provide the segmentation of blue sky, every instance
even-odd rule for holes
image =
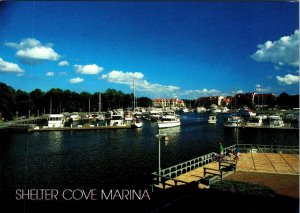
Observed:
[[[237,92],[262,92],[279,94],[286,91],[290,95],[299,93],[299,7],[297,2],[153,2],[103,2],[99,1],[85,2],[71,2],[26,1],[22,2],[0,2],[0,81],[18,89],[30,91],[36,88],[46,91],[52,88],[68,89],[78,92],[86,91],[92,93],[112,88],[128,93],[132,92],[133,79],[135,79],[137,97],[146,96],[151,98],[176,97],[186,99],[192,99],[204,96],[219,95],[232,95],[235,87]]]

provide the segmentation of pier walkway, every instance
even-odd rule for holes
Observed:
[[[182,172],[177,176],[174,177],[170,176],[169,169],[171,172],[172,167],[168,168],[168,171],[164,170],[162,171],[161,180],[159,183],[154,184],[155,187],[167,189],[176,186],[190,183],[194,182],[198,182],[198,188],[208,188],[210,184],[209,180],[214,179],[211,183],[213,183],[235,172],[254,172],[263,173],[278,174],[299,175],[299,149],[286,149],[284,148],[276,153],[272,152],[261,152],[257,153],[258,150],[262,151],[262,149],[248,149],[249,152],[240,154],[240,157],[235,166],[235,171],[231,169],[227,171],[224,171],[222,175],[220,172],[219,162],[211,158],[207,158],[207,156],[202,157],[202,159],[210,159],[207,163],[200,166],[196,168],[186,172]],[[271,150],[271,146],[267,146],[268,150]],[[226,148],[231,149],[236,145]],[[208,172],[211,176],[206,176]],[[287,153],[283,153],[284,149]],[[210,152],[209,156],[213,156]],[[206,174],[204,173],[206,169]],[[166,175],[162,174],[166,173]]]

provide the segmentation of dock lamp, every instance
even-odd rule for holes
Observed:
[[[161,176],[160,178],[161,174],[161,138],[166,136],[166,134],[160,134],[160,130],[158,135],[155,136],[158,138],[158,176],[159,174],[158,179],[160,183],[161,181]]]
[[[239,145],[239,128],[238,130],[239,126],[238,128],[239,122],[237,122],[237,145]]]

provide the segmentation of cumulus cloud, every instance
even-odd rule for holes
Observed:
[[[77,77],[78,78],[73,78],[69,80],[69,83],[74,84],[80,83],[84,81],[84,79]]]
[[[54,72],[48,72],[47,71],[46,76],[54,76]]]
[[[273,90],[269,87],[265,87],[262,85],[258,84],[256,85],[255,86],[255,91],[259,93],[264,92],[269,92]]]
[[[138,80],[143,79],[144,75],[142,73],[138,72],[126,72],[114,70],[107,74],[103,74],[101,77],[101,79],[104,79],[108,81],[109,82],[117,83],[119,84],[132,85],[133,79]]]
[[[145,80],[142,80],[137,82],[137,90],[142,91],[158,93],[162,94],[167,93],[173,93],[181,89],[180,88],[180,87],[169,85],[164,85],[153,83],[151,83]]]
[[[255,61],[262,62],[271,62],[280,66],[289,65],[287,66],[292,66],[296,67],[299,66],[299,30],[295,30],[293,34],[289,36],[284,36],[282,37],[278,40],[273,42],[271,41],[267,41],[263,44],[259,44],[258,46],[258,50],[253,54],[251,56]]]
[[[179,90],[180,88],[176,86],[168,85],[163,85],[155,83],[151,83],[144,79],[144,74],[140,72],[126,72],[114,70],[107,74],[103,74],[100,78],[106,80],[109,82],[120,84],[127,85],[132,88],[133,82],[134,79],[135,81],[136,90],[139,91],[148,92],[161,95],[173,93]]]
[[[99,66],[95,64],[90,64],[92,65],[74,65],[74,70],[75,68],[76,73],[92,75],[95,75],[103,71],[104,68]]]
[[[20,68],[18,64],[13,63],[4,61],[1,57],[0,60],[0,72],[13,73],[23,74],[24,72],[24,70]]]
[[[44,45],[39,41],[33,38],[25,38],[27,39],[23,39],[20,43],[8,42],[5,43],[6,46],[11,47],[17,49],[16,55],[23,63],[30,64],[40,63],[40,62],[48,60],[55,61],[59,59],[60,55],[55,52],[52,47],[53,46],[52,44],[48,44]]]
[[[69,62],[65,60],[64,61],[60,61],[58,64],[58,66],[69,66]]]
[[[277,76],[276,75],[277,80],[280,84],[285,85],[298,84],[299,82],[299,76],[291,75],[292,74],[288,74],[283,77]]]
[[[209,90],[205,88],[203,89],[188,90],[177,92],[178,96],[191,97],[196,98],[200,97],[213,96],[217,96],[222,95],[220,91],[215,89],[211,89]]]

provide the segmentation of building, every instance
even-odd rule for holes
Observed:
[[[218,105],[216,106],[221,106],[222,104],[222,102],[224,98],[224,96],[210,96],[208,97],[201,97],[197,99],[198,106],[209,106],[213,104]]]
[[[185,107],[185,105],[183,101],[184,100],[181,100],[177,98],[155,98],[157,99],[152,99],[152,105],[153,107],[162,108],[168,107],[171,108],[181,107]]]

